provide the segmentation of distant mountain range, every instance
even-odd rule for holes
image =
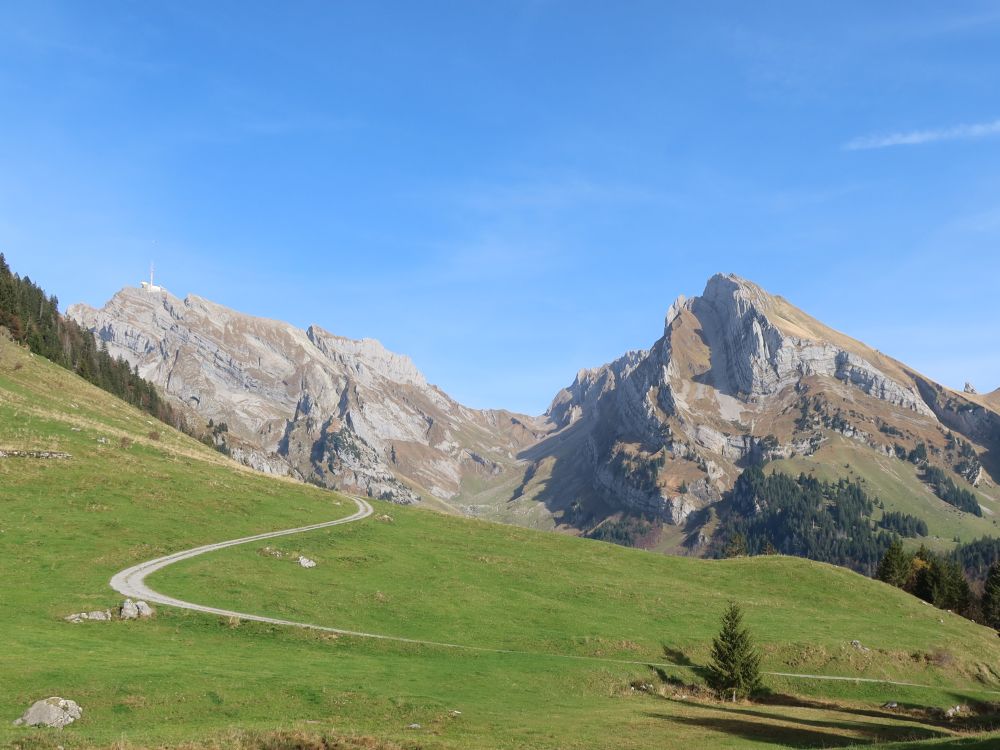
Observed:
[[[963,536],[995,533],[1000,500],[994,479],[1000,476],[1000,390],[984,395],[950,390],[897,361],[830,328],[750,282],[732,275],[715,275],[698,298],[676,300],[667,311],[663,336],[647,350],[630,352],[610,364],[580,372],[540,417],[464,407],[427,381],[408,358],[388,351],[375,340],[348,340],[313,326],[304,331],[288,324],[244,315],[193,295],[181,300],[162,290],[123,288],[101,310],[74,304],[67,313],[164,391],[178,406],[211,421],[217,442],[235,458],[259,469],[403,503],[420,501],[464,514],[584,534],[625,515],[649,519],[654,531],[642,544],[669,551],[702,551],[711,540],[712,512],[746,466],[767,461],[776,467],[865,480],[895,507],[936,521],[943,537],[956,527]],[[913,467],[931,462],[977,499],[982,515],[963,513],[936,495]],[[880,482],[891,472],[906,474],[891,490],[880,490]],[[926,461],[906,461],[916,450],[929,456]]]

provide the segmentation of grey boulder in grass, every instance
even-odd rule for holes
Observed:
[[[13,722],[15,726],[41,726],[61,728],[82,717],[83,709],[74,701],[54,696],[36,702],[18,719]]]
[[[125,599],[120,608],[120,618],[124,620],[148,619],[154,615],[154,611],[144,600],[139,600]]]

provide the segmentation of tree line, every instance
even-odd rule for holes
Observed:
[[[797,478],[781,473],[766,475],[759,466],[750,466],[740,475],[720,512],[720,524],[716,534],[716,556],[781,553],[844,566],[871,576],[895,536],[888,531],[876,528],[871,519],[875,504],[858,483],[845,480],[827,482],[802,474]]]
[[[923,480],[930,485],[937,496],[947,503],[963,511],[968,512],[980,517],[984,514],[974,493],[957,485],[941,468],[928,464],[923,469]]]
[[[893,511],[886,511],[878,521],[878,525],[903,537],[913,538],[918,537],[925,537],[929,534],[927,525],[924,520],[912,515]]]
[[[971,615],[974,603],[974,597],[962,568],[954,559],[933,552],[922,546],[913,554],[906,553],[900,540],[896,539],[892,542],[879,564],[876,574],[878,579],[902,589],[939,608],[951,610],[964,615]]]
[[[123,358],[112,358],[104,345],[99,346],[91,333],[59,313],[57,297],[48,295],[28,277],[21,277],[12,271],[2,253],[0,253],[0,325],[6,328],[14,341],[29,348],[32,352],[76,373],[89,382],[174,427],[184,428],[183,419],[162,398],[154,385],[140,376]]]
[[[860,484],[843,479],[829,483],[801,473],[797,478],[778,472],[766,475],[759,466],[750,466],[740,475],[719,513],[720,522],[714,540],[714,555],[719,557],[781,553],[841,565],[892,584],[934,605],[1000,628],[1000,546],[1000,539],[987,537],[961,545],[948,554],[934,552],[923,546],[911,554],[904,551],[900,537],[928,536],[927,522],[911,515],[888,510],[876,524],[871,517],[878,502],[864,491]]]
[[[1000,555],[995,555],[986,573],[982,597],[977,597],[966,577],[966,570],[963,566],[961,547],[950,555],[935,553],[922,546],[912,554],[905,551],[900,540],[896,538],[887,550],[878,567],[877,578],[899,588],[941,609],[947,609],[1000,630]],[[996,543],[1000,548],[1000,540],[988,540]]]

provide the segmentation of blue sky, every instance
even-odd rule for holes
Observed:
[[[62,301],[101,304],[120,287],[138,282],[155,258],[160,281],[179,296],[195,293],[244,311],[355,337],[369,336],[411,356],[431,380],[465,403],[539,413],[577,371],[654,342],[674,296],[698,294],[711,273],[730,270],[752,279],[818,317],[954,387],[969,379],[983,391],[1000,386],[1000,10],[995,3],[698,3],[493,0],[485,2],[108,3],[98,15],[91,4],[33,1],[0,7],[0,247],[16,270],[38,281]]]

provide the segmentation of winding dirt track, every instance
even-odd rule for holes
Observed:
[[[664,662],[655,662],[491,648],[371,633],[293,621],[213,607],[185,601],[156,592],[144,582],[147,576],[172,564],[210,552],[258,541],[312,531],[362,520],[373,514],[373,507],[363,499],[352,497],[358,508],[357,512],[341,519],[204,545],[137,564],[114,575],[109,582],[112,588],[127,597],[172,607],[244,620],[314,630],[342,635],[451,649],[500,654],[526,655],[537,657],[658,667],[691,668],[687,665]],[[872,683],[917,688],[942,689],[937,686],[868,678],[776,672],[764,672],[765,675],[808,680]],[[1000,695],[1000,691],[964,689],[962,691]]]

